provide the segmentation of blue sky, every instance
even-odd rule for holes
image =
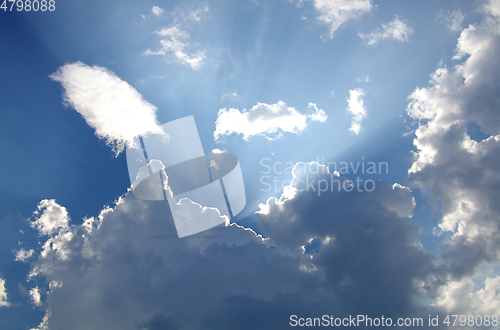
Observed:
[[[396,317],[456,314],[500,314],[498,264],[499,129],[498,64],[500,4],[496,1],[399,1],[343,0],[259,1],[83,1],[57,1],[53,12],[0,11],[2,50],[0,54],[0,133],[2,137],[0,167],[4,176],[0,190],[0,328],[11,329],[129,329],[181,329],[288,328],[291,313],[313,318],[324,313],[389,315]],[[128,145],[127,134],[140,123],[128,121],[124,111],[128,109],[144,119],[144,134],[169,121],[193,114],[205,153],[217,149],[236,155],[241,165],[247,198],[245,209],[225,227],[215,228],[190,240],[150,239],[151,234],[165,235],[174,230],[167,203],[138,201],[131,192],[125,154],[120,148]],[[314,162],[387,163],[389,171],[375,174],[340,173],[340,180],[375,180],[374,192],[301,191],[300,176],[283,172],[289,166]],[[274,176],[279,183],[288,180],[289,187],[265,191]],[[279,173],[265,174],[263,163],[277,166]],[[330,180],[332,174],[313,174],[311,178]],[[105,279],[116,275],[116,283]]]

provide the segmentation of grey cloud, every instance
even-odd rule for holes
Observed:
[[[500,101],[498,94],[500,87],[500,63],[497,55],[500,50],[499,20],[495,11],[491,10],[482,24],[468,26],[458,38],[456,59],[462,61],[451,69],[441,68],[433,73],[429,87],[416,89],[410,96],[411,101],[407,110],[409,115],[420,122],[414,138],[417,158],[409,171],[408,184],[419,188],[431,200],[440,202],[442,217],[436,229],[436,234],[445,236],[444,243],[450,247],[441,257],[442,261],[433,279],[425,283],[433,290],[442,285],[444,307],[456,306],[462,294],[454,294],[458,288],[467,288],[463,284],[482,273],[483,266],[497,264],[500,259],[500,231],[498,225],[499,213],[500,178],[498,167],[500,159],[500,119],[498,112]],[[472,122],[476,123],[491,137],[477,142],[468,135],[467,127]],[[470,300],[469,312],[482,313],[484,308]],[[490,1],[486,8],[497,8],[499,1]],[[495,280],[493,272],[483,283],[491,283]],[[469,287],[468,296],[481,295],[478,290],[475,294]]]

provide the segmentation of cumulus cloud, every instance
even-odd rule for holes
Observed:
[[[157,6],[153,6],[151,10],[151,11],[155,16],[159,16],[164,13],[164,10],[161,8]]]
[[[15,261],[27,262],[29,258],[31,258],[35,252],[34,249],[30,249],[28,250],[21,248],[16,253],[15,257]]]
[[[31,289],[30,288],[29,293],[32,303],[37,306],[41,306],[42,304],[41,299],[41,295],[39,291],[38,287],[35,287]]]
[[[353,115],[353,118],[349,130],[353,132],[358,135],[361,129],[361,122],[366,115],[366,108],[363,103],[363,99],[364,95],[363,89],[360,88],[349,91],[348,106],[347,111]]]
[[[7,293],[6,291],[5,284],[5,280],[2,278],[0,278],[0,307],[9,307],[10,305],[8,301]]]
[[[369,34],[364,34],[360,33],[358,34],[361,39],[363,39],[368,46],[372,46],[377,44],[382,40],[389,39],[393,39],[402,42],[408,41],[408,37],[412,32],[412,28],[407,25],[404,20],[402,20],[396,15],[392,21],[388,23],[382,23],[382,28],[378,28],[373,32]]]
[[[244,109],[241,113],[238,109],[231,108],[229,109],[224,108],[219,110],[214,135],[215,140],[219,140],[223,136],[233,134],[243,134],[243,139],[247,140],[250,137],[256,135],[262,135],[270,139],[278,137],[284,132],[298,133],[304,130],[310,121],[314,121],[325,122],[327,118],[326,114],[323,110],[318,108],[315,103],[309,103],[309,110],[308,114],[302,114],[297,109],[287,106],[282,100],[274,104],[258,103],[249,110]]]
[[[349,20],[358,18],[362,15],[370,12],[373,6],[371,0],[313,0],[313,5],[318,14],[317,19],[322,23],[328,26],[330,39],[332,38],[336,30],[343,24]],[[302,0],[296,2],[299,7],[306,1]]]
[[[44,200],[40,202],[37,209],[34,213],[35,217],[35,220],[31,222],[31,226],[37,229],[41,235],[51,235],[61,229],[67,229],[68,227],[69,217],[66,209],[57,204],[54,199],[51,200]]]
[[[50,76],[53,80],[60,82],[64,89],[64,101],[81,114],[89,126],[95,129],[95,134],[106,141],[108,145],[112,146],[118,155],[125,147],[134,145],[134,139],[137,135],[162,134],[163,132],[156,119],[156,107],[146,101],[134,88],[111,72],[102,67],[96,66],[91,67],[81,62],[75,62],[61,67]]]
[[[294,193],[285,193],[278,199],[267,200],[265,211],[258,212],[259,225],[267,239],[249,229],[229,223],[185,239],[178,239],[168,209],[168,204],[138,200],[129,192],[118,200],[112,208],[105,208],[97,217],[85,219],[82,225],[74,224],[67,229],[62,228],[50,238],[56,239],[61,244],[43,244],[44,248],[32,264],[30,279],[51,283],[48,288],[29,291],[35,299],[41,291],[40,305],[47,309],[42,325],[51,328],[86,329],[100,327],[111,329],[163,328],[216,329],[242,328],[243,320],[251,319],[249,328],[262,328],[270,324],[276,329],[287,323],[290,313],[335,313],[342,316],[351,313],[374,313],[394,316],[411,312],[416,315],[413,296],[420,293],[414,281],[421,281],[432,266],[433,257],[422,250],[418,240],[419,228],[411,223],[410,215],[415,203],[408,188],[379,182],[373,192],[350,191],[351,183],[343,184],[347,179],[331,173],[325,168],[311,176],[309,180],[339,179],[344,188],[325,191],[321,196],[309,189],[303,175],[314,171],[299,172],[300,162],[293,171],[293,181],[287,190],[294,189]],[[315,252],[304,252],[314,239],[321,243]],[[61,223],[66,218],[59,214]],[[308,163],[309,167],[322,165]]]
[[[184,64],[188,65],[194,69],[198,69],[203,65],[203,61],[206,57],[204,51],[197,51],[193,53],[189,53],[185,50],[189,45],[189,34],[185,31],[181,29],[179,25],[174,26],[157,31],[156,33],[163,38],[160,41],[161,46],[159,50],[155,51],[148,49],[143,53],[146,55],[164,55],[168,54],[180,62]]]
[[[477,315],[498,315],[500,311],[500,276],[485,278],[477,289],[473,278],[468,277],[455,281],[451,281],[441,288],[440,292],[440,296],[437,302],[437,306],[455,314],[462,314],[466,315],[470,314]]]
[[[498,55],[500,51],[500,29],[499,12],[491,10],[498,7],[499,1],[491,1],[485,6],[486,19],[482,24],[470,26],[463,30],[458,40],[455,58],[461,62],[450,69],[443,67],[436,70],[431,77],[430,86],[414,89],[406,112],[419,123],[415,135],[416,159],[409,171],[408,183],[419,188],[433,201],[439,202],[442,216],[435,230],[437,235],[445,234],[451,238],[445,240],[451,247],[443,254],[441,268],[441,281],[451,277],[457,282],[448,286],[447,298],[442,301],[443,306],[452,306],[464,297],[462,292],[469,292],[470,296],[481,297],[481,293],[471,293],[469,279],[485,264],[496,264],[500,259],[500,241],[498,196],[500,192],[500,176],[498,170],[500,159],[500,117],[498,113],[500,102],[498,91],[500,87],[500,61]],[[478,141],[469,135],[468,127],[472,123],[478,125],[487,138]],[[462,303],[468,303],[471,311],[475,300],[467,299]],[[492,279],[486,285],[491,286],[498,281]]]
[[[129,192],[112,208],[105,208],[98,217],[86,219],[82,225],[71,226],[69,231],[62,230],[53,236],[61,244],[43,244],[44,249],[32,264],[31,279],[44,278],[47,283],[60,283],[50,288],[45,303],[48,307],[46,324],[51,328],[86,329],[100,327],[111,329],[136,329],[137,324],[152,324],[156,322],[169,322],[177,318],[189,328],[196,329],[203,328],[204,319],[228,297],[243,294],[268,300],[272,299],[276,294],[289,292],[298,289],[300,273],[295,270],[296,258],[283,256],[277,251],[268,248],[264,239],[251,230],[233,224],[215,228],[186,239],[178,239],[167,203],[150,202],[138,200]],[[115,307],[108,308],[110,303]]]
[[[38,304],[48,309],[40,327],[84,329],[102,327],[109,329],[152,329],[159,328],[220,329],[280,327],[287,324],[290,314],[311,315],[334,314],[340,316],[354,314],[383,315],[394,318],[403,315],[426,318],[429,313],[472,311],[497,312],[496,293],[498,278],[486,279],[484,289],[475,289],[468,279],[441,282],[437,288],[438,295],[435,305],[426,305],[425,301],[433,301],[434,295],[425,290],[428,283],[442,274],[443,269],[434,255],[426,252],[419,241],[420,228],[411,222],[415,201],[409,188],[378,181],[371,191],[361,189],[346,178],[320,164],[299,162],[294,167],[290,184],[279,198],[271,198],[261,204],[256,216],[264,238],[247,228],[227,223],[186,239],[178,240],[167,203],[149,202],[136,199],[130,191],[119,199],[113,207],[106,208],[96,217],[85,219],[83,224],[62,227],[47,240],[60,243],[43,244],[43,249],[32,264],[30,279],[50,283],[47,289],[30,290],[31,297],[40,297]],[[59,219],[58,223],[64,222],[67,216],[58,212]]]
[[[440,12],[437,17],[438,20],[443,23],[446,24],[447,28],[451,31],[457,32],[462,30],[462,24],[465,17],[466,16],[462,13],[460,9],[455,10],[441,11]]]

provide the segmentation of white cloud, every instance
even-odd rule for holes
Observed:
[[[26,250],[22,248],[16,252],[15,261],[27,262],[29,258],[31,258],[35,252],[34,249]]]
[[[467,277],[457,281],[450,281],[440,289],[440,297],[438,298],[437,305],[450,313],[456,314],[475,315],[496,315],[500,314],[500,276],[485,278],[480,287],[475,289],[474,279]]]
[[[440,12],[437,17],[438,20],[443,23],[446,24],[447,28],[452,31],[457,32],[462,30],[462,24],[465,17],[462,13],[460,9],[456,9],[458,10],[452,10],[454,11],[448,10],[447,12],[443,11]]]
[[[47,311],[38,327],[37,328],[33,328],[30,330],[50,330],[48,324],[50,315],[50,311]]]
[[[5,280],[2,278],[0,278],[0,307],[8,307],[10,306],[10,302],[9,304],[5,285]]]
[[[243,139],[247,140],[250,137],[256,135],[264,135],[269,139],[273,139],[273,135],[276,137],[280,136],[282,132],[298,133],[305,129],[308,124],[308,120],[324,122],[327,118],[326,113],[322,110],[317,108],[316,104],[312,103],[309,104],[309,114],[303,114],[294,108],[287,106],[283,101],[279,101],[271,105],[259,102],[249,110],[244,109],[241,113],[238,109],[231,108],[229,109],[224,108],[219,110],[214,135],[215,141],[224,135],[237,134],[243,134]]]
[[[143,53],[146,55],[164,55],[168,54],[182,63],[190,66],[194,69],[198,69],[203,65],[203,61],[206,57],[204,51],[197,51],[193,53],[188,53],[185,49],[189,47],[189,34],[180,28],[180,25],[175,25],[168,28],[163,28],[162,30],[155,32],[160,36],[164,38],[160,40],[161,47],[159,50],[155,51],[148,49]]]
[[[40,202],[37,209],[34,213],[35,217],[35,220],[31,222],[31,226],[39,231],[41,235],[51,235],[57,232],[61,229],[67,229],[68,227],[69,217],[66,209],[57,204],[54,199],[48,200],[47,199]]]
[[[39,291],[39,289],[37,286],[29,290],[29,294],[32,301],[36,306],[42,306],[41,295]]]
[[[500,216],[498,201],[500,182],[498,167],[500,160],[500,98],[498,92],[500,85],[500,21],[493,11],[485,14],[487,19],[481,24],[472,25],[462,31],[457,43],[457,53],[455,58],[461,62],[450,69],[443,67],[438,69],[432,74],[429,87],[415,89],[410,96],[411,101],[407,108],[407,113],[419,123],[415,133],[416,159],[409,171],[408,183],[421,189],[432,202],[439,202],[441,218],[434,233],[447,235],[443,240],[451,246],[442,258],[441,277],[452,276],[457,283],[450,284],[441,305],[446,306],[470,305],[468,310],[473,311],[477,300],[472,297],[482,297],[482,292],[472,293],[469,280],[485,264],[498,264],[500,252],[498,220]],[[476,141],[469,135],[468,126],[475,122],[488,138]],[[490,288],[497,285],[498,280],[494,279],[487,284]],[[484,8],[494,8],[497,1]]]
[[[358,135],[361,129],[361,122],[366,115],[366,108],[363,103],[363,98],[364,94],[363,89],[360,88],[349,91],[348,106],[347,111],[351,113],[353,117],[349,130],[353,132]]]
[[[376,44],[382,40],[389,39],[393,39],[402,42],[408,41],[408,37],[412,32],[412,28],[410,27],[402,20],[396,15],[392,21],[388,23],[382,23],[382,29],[378,28],[373,33],[367,34],[358,33],[359,37],[365,41],[367,45],[371,46]]]
[[[201,20],[201,14],[205,13],[209,11],[209,7],[210,6],[206,5],[205,6],[201,8],[201,7],[196,10],[190,10],[187,16],[187,19],[198,22]]]
[[[329,35],[332,39],[336,30],[343,24],[349,20],[357,18],[366,13],[370,12],[373,6],[371,0],[313,0],[314,7],[319,15],[317,19],[321,22],[329,27]],[[296,5],[301,6],[304,1],[298,1]]]
[[[124,150],[125,146],[133,146],[135,136],[140,135],[146,135],[151,133],[162,134],[162,130],[156,119],[156,107],[149,103],[130,85],[105,68],[96,66],[90,67],[80,61],[60,67],[58,71],[50,76],[54,80],[61,83],[65,91],[64,100],[83,116],[88,125],[95,129],[95,134],[100,138],[105,139],[108,145],[112,146],[117,154]]]
[[[151,11],[155,16],[159,16],[164,13],[164,10],[161,8],[157,6],[153,6]]]

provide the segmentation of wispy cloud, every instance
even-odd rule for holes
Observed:
[[[365,41],[367,45],[371,46],[376,44],[382,40],[389,39],[393,39],[402,42],[408,41],[409,35],[413,32],[412,28],[408,26],[404,20],[402,20],[396,15],[394,19],[390,22],[381,24],[382,28],[378,28],[373,32],[369,34],[365,34],[359,33],[359,37]]]
[[[216,129],[214,133],[215,140],[218,140],[221,136],[233,134],[243,134],[243,139],[247,140],[250,137],[256,135],[262,135],[270,139],[280,136],[282,132],[298,133],[305,129],[309,121],[317,121],[322,122],[326,121],[327,117],[326,113],[322,110],[317,108],[316,104],[312,103],[309,104],[309,114],[303,114],[293,107],[288,107],[282,100],[274,104],[258,103],[249,110],[244,109],[241,113],[238,109],[231,108],[229,109],[224,108],[219,111],[216,123]]]
[[[189,11],[187,17],[186,15],[186,19],[193,21],[199,22],[201,19],[201,14],[205,13],[209,11],[209,6],[207,5],[203,6],[205,7],[201,7],[195,10],[191,10]]]
[[[362,89],[358,88],[359,89],[349,90],[348,106],[347,111],[351,113],[353,116],[350,129],[348,129],[358,135],[361,129],[361,122],[366,115],[366,108],[363,103],[363,96],[365,95]]]
[[[153,6],[151,11],[155,16],[159,16],[164,13],[164,10],[161,8],[157,6]]]
[[[155,52],[148,48],[144,53],[146,55],[164,55],[168,54],[170,55],[182,63],[190,66],[194,69],[197,69],[201,67],[206,56],[204,51],[197,51],[193,53],[189,53],[185,50],[190,44],[190,34],[180,28],[180,25],[176,25],[171,27],[162,29],[155,33],[164,38],[160,40],[161,48]]]
[[[457,32],[462,30],[462,24],[465,17],[466,16],[462,13],[460,9],[455,10],[442,11],[441,10],[437,17],[438,20],[442,23],[446,24],[447,28],[452,31]]]
[[[349,20],[357,18],[366,13],[370,12],[373,6],[371,0],[313,0],[313,5],[318,14],[317,20],[328,26],[329,30],[329,37],[332,38],[336,30],[343,24]],[[297,6],[301,6],[306,0],[297,0]]]

